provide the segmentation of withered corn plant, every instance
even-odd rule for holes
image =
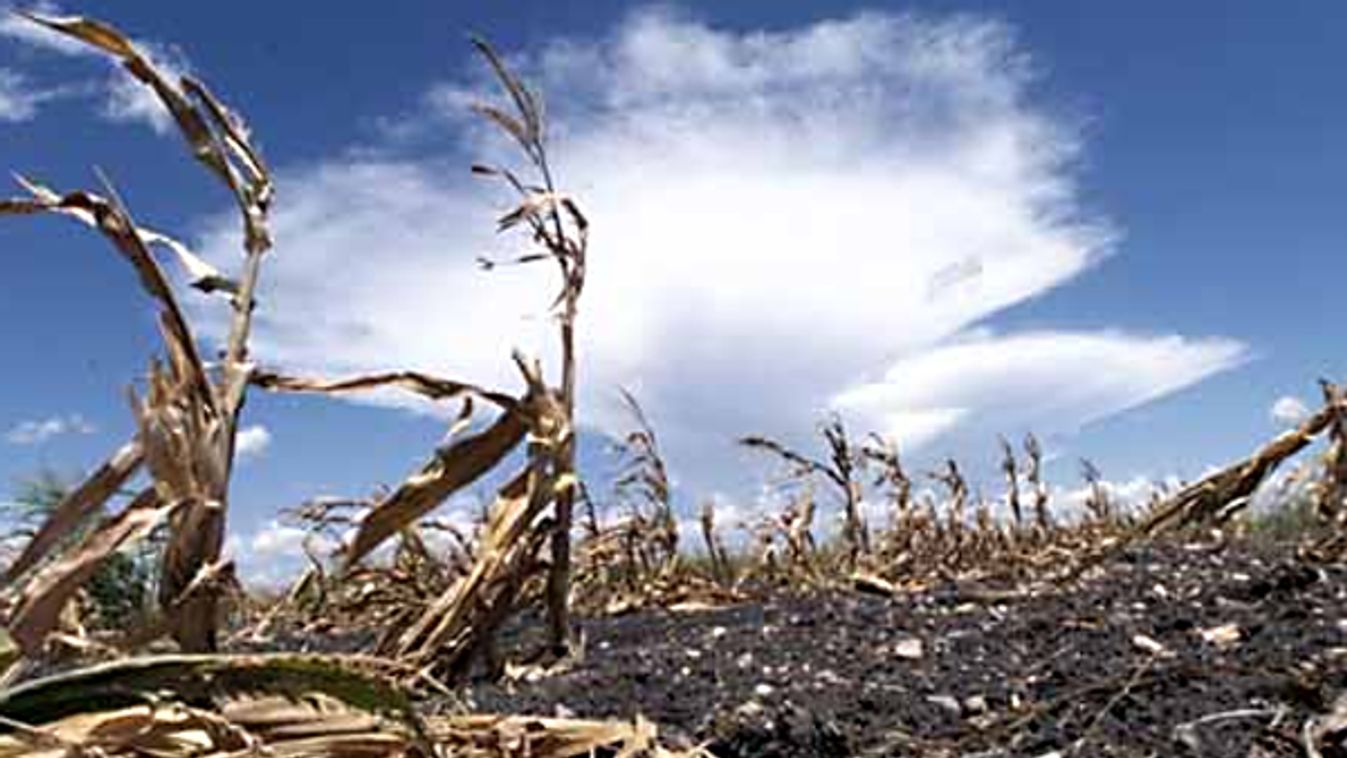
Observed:
[[[27,654],[36,653],[68,600],[111,552],[146,535],[166,518],[171,529],[163,558],[159,594],[165,628],[187,652],[215,650],[221,578],[229,575],[220,562],[236,434],[251,370],[248,347],[255,292],[264,255],[272,245],[266,223],[273,192],[270,176],[242,121],[198,80],[188,76],[172,79],[161,72],[128,38],[112,27],[90,19],[23,14],[28,21],[74,38],[119,61],[132,77],[152,89],[171,114],[193,154],[234,196],[243,219],[244,257],[238,278],[224,276],[172,238],[138,225],[105,177],[102,195],[87,191],[60,193],[28,179],[19,180],[29,197],[0,202],[0,214],[58,213],[75,219],[99,231],[134,268],[142,288],[156,303],[166,357],[152,361],[145,393],[132,393],[131,405],[139,429],[134,437],[65,498],[6,573],[6,587],[17,595],[9,622],[10,633]],[[219,364],[209,369],[166,275],[151,251],[165,247],[180,262],[196,289],[228,296],[234,314]],[[53,549],[144,467],[152,484],[138,493],[124,509],[54,560]]]
[[[1032,504],[1036,527],[1042,536],[1046,536],[1052,526],[1052,520],[1049,508],[1049,491],[1042,474],[1043,453],[1040,443],[1035,435],[1027,433],[1023,442],[1023,447],[1027,460],[1025,476],[1032,494]]]
[[[998,441],[1002,453],[1001,470],[1006,479],[1007,490],[1006,499],[1013,521],[1014,530],[1017,534],[1023,529],[1023,515],[1020,497],[1019,476],[1019,469],[1015,454],[1014,448],[1004,436],[999,436]]]
[[[954,543],[953,549],[956,554],[962,549],[962,539],[965,531],[969,493],[968,485],[956,461],[952,458],[946,460],[942,470],[928,472],[927,476],[945,487],[948,492],[948,498],[946,510],[947,529]]]
[[[854,566],[861,556],[870,553],[869,531],[861,512],[862,491],[858,470],[864,459],[851,441],[840,416],[832,415],[820,425],[820,433],[828,447],[829,456],[826,461],[815,459],[789,448],[774,440],[760,436],[745,436],[738,441],[745,447],[770,453],[786,464],[787,481],[800,482],[818,476],[831,483],[843,505],[843,537],[848,565]]]
[[[718,533],[715,518],[715,506],[713,501],[707,500],[703,505],[699,514],[699,522],[711,569],[713,580],[726,587],[734,581],[733,570],[728,554]]]
[[[459,400],[462,404],[447,444],[439,447],[419,471],[377,501],[359,523],[343,553],[344,573],[349,574],[381,543],[411,527],[454,494],[494,470],[527,439],[527,464],[498,489],[469,570],[416,613],[385,629],[386,650],[414,660],[434,661],[450,676],[461,675],[475,655],[488,647],[495,630],[515,607],[527,578],[541,568],[540,547],[551,542],[548,602],[552,647],[563,648],[567,644],[571,513],[578,481],[575,474],[574,409],[576,367],[574,325],[583,283],[589,223],[574,200],[556,190],[548,161],[540,102],[484,41],[473,41],[510,98],[511,109],[480,103],[474,108],[518,143],[539,180],[526,181],[508,167],[473,165],[474,174],[501,180],[518,196],[518,204],[498,219],[499,232],[525,228],[542,251],[521,257],[516,263],[552,260],[561,272],[562,286],[554,302],[560,324],[562,366],[559,389],[545,381],[541,365],[516,354],[514,359],[528,389],[522,397],[411,371],[394,371],[340,380],[300,378],[273,372],[254,372],[253,383],[272,391],[341,394],[394,385],[436,401]],[[496,407],[500,413],[485,429],[470,432],[469,425],[477,400]],[[551,518],[541,518],[550,507]]]
[[[664,570],[676,562],[678,555],[678,525],[673,511],[671,487],[656,433],[640,404],[631,393],[623,389],[620,396],[636,427],[616,446],[621,462],[621,469],[613,486],[618,508],[628,513],[630,538],[645,570]]]
[[[577,361],[575,331],[579,300],[585,284],[589,223],[573,199],[557,190],[548,156],[541,98],[507,67],[490,45],[479,39],[473,42],[487,60],[512,103],[514,113],[480,102],[474,109],[493,122],[517,142],[536,176],[529,183],[504,166],[474,165],[474,172],[504,181],[518,196],[521,204],[500,219],[500,232],[519,227],[527,229],[540,252],[525,256],[521,261],[550,260],[556,265],[562,284],[552,304],[559,324],[561,370],[559,398],[566,425],[574,430]],[[555,652],[563,653],[569,641],[570,538],[576,489],[572,485],[556,494],[547,594],[549,634]],[[555,476],[575,479],[576,448],[573,434],[560,441],[559,449],[549,452]]]
[[[1090,516],[1099,522],[1106,523],[1112,519],[1114,507],[1110,494],[1103,480],[1102,473],[1090,459],[1082,458],[1080,462],[1081,476],[1088,489],[1085,506]]]

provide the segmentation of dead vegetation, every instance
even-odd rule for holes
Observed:
[[[0,214],[62,214],[94,228],[130,264],[157,311],[164,351],[130,395],[135,434],[60,502],[6,570],[0,604],[9,638],[6,681],[26,680],[0,693],[0,755],[449,755],[488,756],[670,755],[650,723],[467,713],[466,707],[430,717],[413,696],[457,703],[457,687],[473,676],[545,675],[584,655],[569,614],[620,614],[643,608],[702,610],[782,594],[865,593],[900,599],[952,583],[970,601],[1002,602],[1052,592],[1142,542],[1219,530],[1224,540],[1238,533],[1251,496],[1281,464],[1322,436],[1328,441],[1314,492],[1318,531],[1301,556],[1306,561],[1340,561],[1347,548],[1347,398],[1325,381],[1323,408],[1301,425],[1227,468],[1136,508],[1116,500],[1096,466],[1081,462],[1087,493],[1082,513],[1054,508],[1038,439],[999,440],[1005,494],[990,500],[975,490],[956,460],[929,471],[909,471],[895,443],[877,435],[856,439],[836,415],[820,424],[821,456],[758,435],[740,441],[783,465],[783,508],[745,524],[722,524],[711,501],[698,513],[703,555],[681,543],[675,492],[654,425],[633,395],[622,392],[633,428],[618,444],[622,467],[603,512],[576,472],[576,320],[585,278],[589,223],[575,199],[558,190],[549,162],[541,100],[484,41],[474,43],[504,91],[508,104],[475,107],[521,149],[528,176],[506,166],[472,166],[473,173],[505,184],[517,203],[498,219],[499,232],[525,231],[534,250],[511,263],[553,262],[562,282],[552,304],[561,349],[555,382],[535,358],[514,354],[523,390],[514,392],[404,370],[340,379],[300,377],[257,365],[248,349],[257,283],[272,245],[266,222],[274,193],[269,172],[241,119],[197,79],[165,77],[122,33],[97,21],[29,15],[28,20],[80,40],[115,58],[168,107],[192,154],[234,196],[245,243],[237,275],[220,272],[175,239],[139,225],[105,176],[101,192],[60,192],[20,177],[26,197],[0,201]],[[368,498],[310,501],[286,514],[309,531],[309,569],[285,593],[265,603],[244,593],[221,555],[238,426],[249,390],[337,395],[390,387],[458,406],[449,438],[400,484]],[[71,608],[102,561],[166,525],[155,618],[126,634],[91,635]],[[231,326],[217,362],[208,362],[155,250],[166,249],[194,288],[225,300]],[[435,511],[457,493],[488,480],[498,485],[471,533],[435,518]],[[499,646],[502,630],[521,612],[539,610],[547,633],[521,669]],[[87,528],[119,491],[144,481],[121,510]],[[347,655],[289,654],[317,639]],[[746,530],[748,549],[729,550],[724,531]],[[162,645],[166,635],[181,654],[127,657]],[[41,679],[37,674],[91,660],[102,664]],[[271,654],[217,655],[220,650],[278,650]],[[822,521],[835,511],[842,516],[836,535]],[[578,531],[573,523],[576,504],[588,506]]]

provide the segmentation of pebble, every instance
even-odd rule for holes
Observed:
[[[901,640],[894,645],[893,652],[898,657],[911,660],[919,659],[924,656],[924,645],[920,639],[913,637]]]
[[[926,697],[927,701],[939,706],[957,715],[962,715],[962,706],[956,698],[948,695],[935,695]]]

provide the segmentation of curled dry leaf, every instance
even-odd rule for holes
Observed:
[[[158,69],[148,57],[117,29],[99,21],[76,16],[60,17],[21,13],[33,22],[86,43],[117,59],[132,76],[152,89],[170,112],[196,158],[220,178],[235,196],[244,217],[248,251],[259,252],[270,247],[270,237],[266,227],[266,216],[273,190],[268,172],[239,117],[222,104],[199,82],[186,76],[176,83]]]
[[[422,469],[376,505],[363,519],[345,558],[348,567],[357,563],[386,539],[427,514],[455,492],[475,481],[493,468],[521,442],[528,430],[527,420],[518,412],[504,412],[484,431],[455,441],[435,455]]]
[[[26,654],[32,655],[39,651],[46,636],[56,625],[61,609],[90,577],[105,558],[128,541],[141,539],[170,514],[179,503],[162,501],[153,489],[145,489],[120,514],[99,526],[67,554],[44,568],[26,585],[20,597],[19,606],[10,625],[10,633]]]
[[[377,661],[310,656],[268,655],[264,656],[167,656],[126,660],[30,682],[0,694],[0,713],[8,722],[26,724],[30,727],[0,738],[0,756],[41,754],[47,748],[52,756],[77,754],[186,756],[207,754],[220,755],[346,756],[432,755],[423,727],[404,694],[367,669]]]
[[[517,408],[518,400],[507,394],[485,389],[473,384],[445,379],[414,371],[394,371],[334,380],[295,377],[267,371],[254,371],[250,379],[253,385],[269,391],[329,394],[337,394],[372,390],[387,386],[396,386],[434,400],[444,400],[462,396],[482,398],[506,410]]]
[[[127,482],[143,462],[143,450],[137,440],[132,440],[121,447],[112,457],[97,468],[85,481],[65,495],[21,553],[8,568],[4,577],[5,583],[11,583],[46,557],[50,551],[78,528]]]
[[[238,284],[201,258],[180,242],[166,235],[142,227],[136,231],[147,245],[160,245],[167,248],[173,253],[188,276],[191,286],[205,293],[222,292],[235,295],[238,291]]]

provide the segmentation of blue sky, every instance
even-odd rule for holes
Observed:
[[[247,115],[278,175],[277,250],[265,277],[256,356],[265,365],[330,374],[403,365],[509,387],[511,345],[547,353],[547,271],[476,272],[475,255],[517,249],[490,232],[502,198],[466,175],[468,162],[503,149],[462,108],[487,82],[465,39],[470,31],[488,36],[542,86],[556,125],[553,150],[563,178],[595,217],[594,272],[584,306],[583,420],[596,430],[621,429],[614,387],[634,388],[662,433],[684,504],[715,494],[746,513],[770,467],[729,444],[737,434],[768,433],[807,446],[813,418],[834,407],[856,427],[898,435],[916,463],[953,453],[976,472],[994,462],[996,434],[1035,430],[1049,440],[1056,480],[1073,487],[1076,458],[1088,455],[1115,481],[1190,476],[1241,454],[1280,428],[1270,409],[1313,401],[1317,376],[1342,377],[1347,360],[1327,332],[1347,315],[1337,268],[1347,223],[1340,206],[1347,180],[1347,100],[1338,96],[1347,15],[1328,3],[894,3],[621,3],[385,3],[375,15],[321,15],[293,4],[240,2],[226,6],[96,2],[60,8],[112,20],[170,65],[195,71]],[[149,308],[122,262],[98,239],[61,219],[11,219],[0,225],[7,277],[0,417],[0,488],[46,465],[73,474],[103,458],[131,431],[123,392],[158,347]],[[237,264],[228,200],[190,161],[160,115],[100,60],[56,49],[9,24],[0,38],[0,164],[65,188],[92,186],[94,165],[106,170],[143,223],[175,232],[223,267]],[[277,510],[315,494],[363,494],[412,472],[444,426],[424,409],[254,395],[247,412],[255,451],[238,468],[231,528],[241,563],[258,575],[296,546],[294,534],[271,524]],[[205,336],[219,333],[215,304],[184,295]],[[608,462],[594,436],[583,459],[599,481]]]

